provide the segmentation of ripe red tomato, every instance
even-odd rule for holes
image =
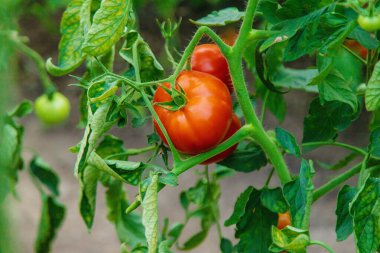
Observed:
[[[194,51],[191,58],[191,64],[192,70],[198,71],[210,74],[218,78],[224,82],[227,86],[231,94],[233,91],[233,87],[227,61],[223,54],[221,52],[218,46],[214,44],[203,44],[197,46]]]
[[[282,229],[289,225],[291,225],[291,220],[289,211],[288,211],[284,213],[279,213],[278,216],[278,226],[277,224],[278,229]]]
[[[185,94],[187,100],[185,105],[180,110],[172,111],[155,104],[154,109],[162,122],[174,146],[182,153],[192,155],[198,154],[209,150],[219,144],[225,136],[230,126],[232,118],[232,101],[228,90],[222,81],[215,77],[205,73],[194,71],[183,71],[178,77],[176,81],[177,89],[182,88]],[[168,93],[160,86],[156,91],[154,97],[154,103],[171,101],[172,99]],[[156,122],[153,123],[162,140],[167,144],[167,142]],[[165,83],[164,85],[170,89],[170,83]]]
[[[344,44],[353,51],[358,54],[364,59],[366,59],[367,58],[368,50],[364,47],[358,42],[354,40],[346,40]]]
[[[233,153],[237,146],[237,144],[233,146],[219,154],[209,159],[202,163],[202,164],[206,165],[208,164],[215,163],[219,162],[223,160],[231,154]],[[231,137],[233,134],[241,128],[241,124],[240,119],[235,115],[237,114],[233,114],[231,124],[223,140],[224,141]]]

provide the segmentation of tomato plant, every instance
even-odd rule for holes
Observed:
[[[39,119],[45,124],[58,124],[63,122],[69,117],[70,109],[70,103],[68,99],[62,94],[58,92],[52,93],[49,99],[49,95],[45,94],[37,98],[35,102],[35,112]]]
[[[84,138],[69,150],[77,155],[73,171],[80,184],[79,211],[88,230],[93,229],[95,216],[98,184],[104,187],[109,221],[115,225],[122,252],[166,253],[197,249],[212,229],[216,230],[220,251],[224,253],[307,252],[313,244],[330,252],[334,249],[325,242],[314,239],[310,217],[315,203],[339,187],[336,203],[336,225],[334,237],[341,243],[353,234],[355,251],[363,253],[380,252],[379,209],[380,187],[380,50],[378,13],[380,9],[379,1],[296,1],[248,0],[244,10],[233,7],[213,11],[204,17],[191,21],[195,30],[184,49],[177,41],[182,21],[168,20],[157,23],[164,40],[163,51],[167,65],[162,65],[149,44],[139,31],[139,24],[146,20],[137,15],[133,1],[115,0],[71,0],[62,17],[58,61],[50,58],[44,63],[40,55],[26,44],[26,40],[8,27],[0,36],[14,48],[34,61],[46,95],[36,100],[35,112],[45,123],[58,123],[68,116],[69,103],[57,91],[48,74],[61,77],[71,74],[81,97],[79,107]],[[28,171],[41,194],[43,209],[40,227],[36,241],[36,253],[49,252],[52,241],[64,218],[66,210],[59,201],[58,178],[53,169],[37,156],[30,162]],[[27,100],[2,117],[1,143],[6,152],[1,152],[0,166],[7,168],[6,183],[12,191],[23,163],[22,148],[23,127],[17,119],[30,113],[33,107]],[[222,222],[220,212],[224,208],[219,202],[223,186],[228,190],[235,185],[221,184],[221,180],[239,173],[256,173],[259,169],[268,178],[261,183],[247,186],[239,196],[229,218]],[[197,169],[195,184],[177,193],[184,215],[183,221],[165,220],[160,223],[159,196],[165,187],[177,187],[181,175]],[[283,128],[289,100],[296,101],[301,95],[310,103],[301,125],[302,133],[295,134]],[[128,126],[149,132],[145,147],[126,148],[124,143],[130,141],[111,135],[113,127],[123,128]],[[344,134],[354,122],[368,125],[368,133],[363,133],[362,143],[347,143]],[[327,146],[347,152],[332,162],[310,156],[309,152],[317,152]],[[194,220],[200,221],[199,231],[184,240],[188,223]],[[236,238],[226,238],[222,226],[234,226]],[[220,36],[220,29],[239,26],[239,31]],[[324,183],[315,185],[315,173],[332,173],[331,177],[319,176]],[[127,192],[126,184],[136,188],[137,196],[132,200]],[[213,41],[208,44],[201,44],[203,37]],[[363,115],[370,115],[371,120],[365,121]]]

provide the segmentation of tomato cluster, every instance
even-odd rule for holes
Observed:
[[[168,102],[172,100],[171,95],[167,91],[172,89],[170,83],[165,83],[156,90],[154,97],[154,108],[167,133],[176,149],[184,154],[195,155],[205,152],[213,148],[233,135],[241,126],[239,118],[233,113],[232,106],[232,100],[230,94],[233,90],[227,62],[217,45],[211,44],[204,44],[196,47],[191,59],[192,71],[184,71],[177,77],[175,86],[177,90],[184,93],[186,100],[180,109],[175,110],[162,106],[162,102]],[[218,162],[224,159],[235,150],[237,145],[235,145],[202,163],[207,164]],[[167,141],[156,121],[154,121],[154,126],[162,140],[168,145]]]

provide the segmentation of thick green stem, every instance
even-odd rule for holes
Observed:
[[[329,192],[337,187],[341,184],[346,181],[360,172],[362,165],[362,162],[358,164],[352,168],[341,174],[335,178],[331,180],[313,192],[313,202],[317,201],[320,198]]]
[[[253,134],[252,136],[263,149],[264,151],[267,155],[270,160],[278,175],[282,185],[286,184],[292,180],[289,170],[281,153],[276,145],[270,138],[267,134],[262,127],[261,123],[254,129]]]
[[[254,36],[255,30],[252,31],[252,27],[254,16],[258,2],[258,0],[250,0],[247,5],[246,13],[237,39],[231,51],[225,55],[227,59],[232,81],[234,86],[238,101],[242,109],[247,124],[251,124],[254,126],[254,130],[251,135],[263,149],[272,163],[283,185],[290,181],[292,179],[287,166],[281,153],[266,133],[252,106],[249,94],[247,89],[242,66],[242,56],[245,48],[250,37]]]

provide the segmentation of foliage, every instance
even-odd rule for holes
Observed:
[[[139,31],[139,18],[134,9],[141,1],[102,0],[71,0],[62,16],[58,60],[55,65],[50,57],[46,62],[46,70],[41,64],[41,57],[24,43],[20,36],[8,32],[5,37],[37,64],[46,95],[51,98],[56,89],[46,72],[56,76],[63,76],[84,69],[81,76],[74,76],[78,88],[82,91],[80,107],[83,138],[70,150],[77,155],[74,171],[80,186],[79,211],[90,232],[95,218],[98,183],[106,189],[107,218],[115,227],[123,252],[168,252],[194,249],[203,242],[214,225],[218,233],[221,252],[306,252],[309,246],[318,245],[333,253],[331,247],[322,242],[313,240],[309,232],[311,210],[314,202],[353,176],[359,174],[358,184],[354,187],[345,185],[338,194],[336,234],[339,241],[343,241],[353,232],[357,252],[370,253],[378,251],[380,245],[379,174],[380,142],[379,47],[378,34],[365,31],[358,25],[357,18],[361,15],[379,15],[380,8],[378,1],[370,1],[368,5],[358,1],[299,1],[249,0],[245,10],[231,7],[215,11],[191,23],[199,26],[183,52],[172,43],[180,23],[171,20],[158,23],[165,41],[164,50],[173,68],[169,75]],[[222,142],[224,135],[220,134],[215,142],[200,151],[198,141],[206,142],[206,138],[199,138],[201,129],[210,135],[218,132],[206,125],[196,126],[182,121],[182,125],[195,140],[189,146],[191,150],[182,153],[175,138],[180,128],[174,123],[170,132],[165,118],[183,109],[190,100],[190,94],[177,79],[183,70],[191,68],[188,64],[196,46],[204,36],[208,36],[218,47],[227,64],[237,101],[236,112],[245,124],[229,138]],[[58,178],[50,167],[37,157],[30,163],[30,173],[41,193],[43,205],[35,252],[48,252],[52,241],[64,218],[65,210],[59,201]],[[219,163],[211,173],[206,165],[204,172],[199,173],[196,184],[178,195],[186,218],[180,222],[165,220],[160,231],[159,192],[165,187],[176,187],[181,174],[238,144],[236,151]],[[273,166],[263,187],[250,186],[238,197],[232,215],[224,222],[225,226],[235,226],[236,245],[222,234],[218,203],[221,192],[220,180],[239,172],[250,173]],[[23,127],[15,120],[31,112],[31,102],[25,102],[5,117],[4,139],[7,148],[1,154],[8,163],[7,188],[15,192],[18,172],[24,165],[21,155]],[[264,129],[265,115],[268,108],[280,122],[286,118],[287,112],[285,94],[295,90],[315,94],[303,123],[303,136],[301,142],[290,132],[278,126],[273,130]],[[316,189],[313,182],[315,172],[313,162],[305,157],[308,151],[330,144],[353,152],[333,165],[320,164],[329,170],[339,170],[346,167],[355,159],[361,162]],[[124,128],[127,124],[138,129],[145,126],[151,117],[157,130],[149,135],[146,147],[130,149],[124,147],[123,140],[108,133],[114,127]],[[366,112],[373,113],[367,147],[358,147],[337,141],[340,135]],[[212,29],[216,26],[221,27],[242,21],[235,43],[228,44]],[[182,243],[180,239],[189,221],[195,218],[200,221],[200,230]],[[363,59],[344,44],[346,39],[358,41],[367,51],[367,58]],[[276,228],[278,213],[290,212],[291,225],[282,229]],[[299,172],[292,175],[285,160],[286,155],[293,156],[300,164]],[[125,183],[137,187],[139,193],[134,200],[129,199],[124,188]],[[153,99],[157,90],[166,94],[169,100],[158,103]],[[275,188],[269,188],[270,179],[275,172],[282,184]],[[248,87],[243,66],[254,76],[252,87]],[[227,125],[232,113],[230,109],[220,125]],[[114,71],[113,62],[122,61],[122,70]],[[303,62],[301,69],[289,67],[293,61]],[[212,99],[206,89],[198,89],[206,94],[197,99]],[[148,155],[137,161],[130,157],[141,154]],[[210,79],[220,84],[220,80],[210,76],[198,82]],[[157,107],[163,108],[171,113],[157,113]],[[258,21],[256,29],[252,29],[254,19]],[[208,101],[204,106],[219,106]],[[194,111],[197,116],[207,108]],[[142,214],[135,211],[141,204]],[[174,6],[180,1],[170,1]],[[345,68],[341,62],[352,66]]]

